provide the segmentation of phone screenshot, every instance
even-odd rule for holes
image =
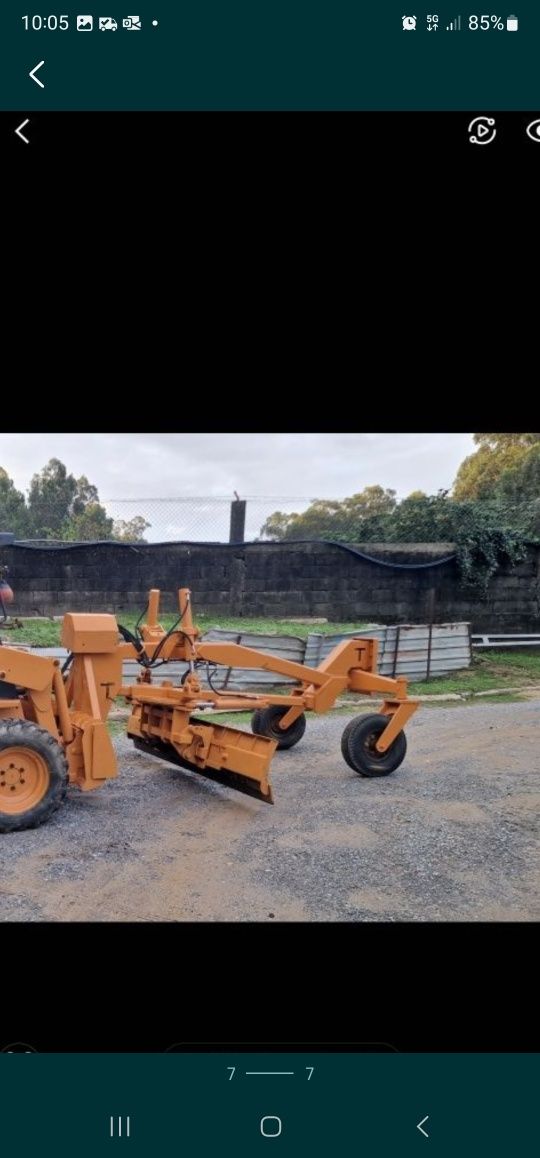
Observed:
[[[0,1079],[3,1151],[10,1158],[417,1158],[529,1158],[538,1152],[539,1037],[537,929],[540,910],[538,743],[540,644],[538,625],[540,433],[30,432],[0,432]]]
[[[134,1158],[175,1153],[198,1154],[205,1158],[215,1154],[291,1158],[300,1154],[320,1155],[362,1153],[415,1158],[430,1152],[443,1156],[535,1152],[537,1139],[536,1100],[539,1075],[538,1055],[402,1054],[382,1045],[346,1053],[307,1047],[300,1051],[239,1051],[237,1046],[193,1053],[181,1046],[160,1054],[38,1054],[15,1043],[0,1055],[0,1073],[4,1094],[3,1137],[6,1146],[24,1158],[46,1148],[63,1158],[74,1153],[99,1157],[122,1154]]]
[[[0,103],[3,143],[18,153],[61,145],[67,152],[113,141],[117,148],[139,147],[146,142],[181,142],[188,114],[355,114],[364,142],[379,142],[384,135],[425,142],[425,148],[460,149],[479,156],[507,148],[532,150],[540,144],[540,79],[538,69],[540,10],[531,0],[515,0],[517,11],[444,5],[437,10],[399,5],[396,0],[371,5],[352,0],[156,0],[131,12],[113,6],[108,13],[89,5],[90,10],[28,6],[23,0],[8,0],[2,13]],[[261,118],[242,129],[250,136],[268,130]],[[294,122],[293,134],[308,131],[304,118]]]

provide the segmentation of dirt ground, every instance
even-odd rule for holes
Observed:
[[[0,919],[4,921],[295,921],[540,920],[540,771],[538,759],[540,700],[525,702],[420,709],[408,727],[408,753],[402,767],[386,779],[359,778],[341,759],[340,738],[349,716],[341,714],[309,719],[304,740],[293,750],[276,754],[271,771],[276,804],[273,808],[139,753],[121,736],[115,740],[120,766],[119,778],[89,796],[72,789],[64,806],[40,829],[0,837],[2,872]]]

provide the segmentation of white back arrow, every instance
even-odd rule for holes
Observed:
[[[25,128],[25,127],[29,122],[28,118],[22,122],[15,131],[16,135],[18,135],[23,142],[28,144],[29,140],[23,134],[21,130]]]
[[[417,1129],[427,1138],[429,1137],[428,1133],[422,1128],[424,1123],[428,1120],[429,1116],[430,1115],[426,1115],[417,1125]]]
[[[34,68],[34,69],[29,72],[29,77],[34,80],[34,82],[42,88],[45,87],[44,83],[38,78],[34,74],[44,65],[45,61],[41,60]]]

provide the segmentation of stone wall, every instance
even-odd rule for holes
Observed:
[[[401,570],[365,561],[334,544],[288,543],[215,544],[175,543],[149,545],[87,544],[56,548],[0,545],[0,563],[9,565],[9,578],[15,592],[14,614],[56,615],[68,610],[109,610],[118,612],[143,609],[148,588],[161,587],[163,610],[176,608],[176,590],[180,585],[192,588],[195,610],[238,616],[323,616],[336,621],[369,620],[388,624],[424,622],[471,621],[473,631],[540,631],[540,547],[531,546],[527,560],[514,568],[499,569],[484,601],[461,589],[456,562],[419,570]],[[367,544],[358,544],[359,549],[388,563],[418,563],[452,553],[452,544]]]

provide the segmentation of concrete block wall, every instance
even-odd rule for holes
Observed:
[[[429,622],[432,607],[434,622],[471,621],[472,631],[540,631],[540,547],[531,545],[527,559],[514,568],[502,567],[492,581],[485,601],[461,587],[456,563],[414,571],[398,570],[367,562],[332,544],[291,542],[282,544],[254,543],[240,545],[185,543],[147,545],[87,544],[56,548],[0,545],[0,564],[8,564],[10,581],[16,594],[12,613],[58,615],[69,610],[110,611],[142,610],[150,587],[161,587],[163,610],[175,610],[177,587],[186,585],[193,590],[194,608],[208,613],[250,617],[323,616],[334,621],[351,622],[362,620],[387,624]],[[421,562],[451,553],[453,544],[367,544],[358,544],[360,549],[388,562]]]

